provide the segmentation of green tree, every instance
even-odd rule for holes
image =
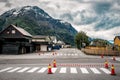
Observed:
[[[108,45],[109,45],[109,44],[107,40],[99,39],[94,39],[93,42],[94,46],[99,47],[104,47]]]
[[[75,43],[78,49],[82,49],[81,48],[86,46],[89,45],[89,41],[88,38],[89,38],[86,34],[85,32],[81,31],[75,36]]]

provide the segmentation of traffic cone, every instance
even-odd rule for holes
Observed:
[[[113,55],[113,60],[116,61],[115,55],[114,57]]]
[[[111,75],[116,75],[114,65],[112,63],[111,71]]]
[[[104,58],[103,55],[104,54],[101,54],[101,58]]]
[[[50,63],[48,66],[48,74],[52,74],[52,67]]]
[[[56,67],[56,60],[54,59],[53,63],[53,67]]]
[[[108,61],[106,59],[105,63],[104,67],[105,65],[105,68],[109,68],[108,65]]]

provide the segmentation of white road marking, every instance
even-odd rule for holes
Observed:
[[[111,73],[108,69],[104,68],[100,68],[101,70],[107,74],[110,74]]]
[[[81,72],[84,74],[89,74],[88,70],[85,68],[80,68]]]
[[[52,68],[52,72],[55,73],[57,69],[58,68]]]
[[[64,54],[65,57],[67,54]]]
[[[11,72],[9,73],[14,72],[18,70],[22,68],[20,67],[18,67],[9,71],[6,72]]]
[[[68,54],[69,57],[71,54]]]
[[[100,74],[102,73],[95,68],[89,68],[96,74]]]
[[[66,67],[60,69],[60,73],[66,73]]]
[[[29,69],[30,69],[30,67],[26,67],[22,69],[16,72],[21,73]]]
[[[70,68],[71,73],[77,73],[77,69],[74,67],[72,68]]]
[[[46,71],[47,69],[47,67],[45,67],[41,68],[38,72],[38,73],[42,73]]]
[[[10,67],[0,70],[0,72],[4,72],[13,68],[14,67]]]
[[[35,72],[38,68],[39,70],[39,67],[35,67],[30,70],[26,72],[30,73]]]

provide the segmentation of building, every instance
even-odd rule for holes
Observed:
[[[46,36],[36,35],[38,36],[33,36],[32,39],[32,43],[34,46],[34,50],[37,51],[51,51],[52,46],[52,42],[51,41],[50,36]]]
[[[114,39],[114,47],[118,49],[119,51],[120,49],[120,36],[116,36]]]
[[[0,41],[1,39],[0,43],[1,41],[0,46],[1,47],[0,52],[6,54],[12,53],[16,54],[20,54],[32,52],[32,44],[31,43],[32,39],[32,35],[28,33],[28,32],[23,29],[19,27],[16,27],[15,25],[11,25],[9,26],[2,31],[0,33]]]
[[[11,24],[11,25],[6,28],[2,31],[0,33],[0,53],[5,54],[21,54],[34,52],[38,51],[36,52],[43,51],[51,51],[52,49],[52,45],[54,40],[50,38],[52,37],[48,36],[44,36],[38,35],[33,36],[29,33],[23,29],[17,26]]]

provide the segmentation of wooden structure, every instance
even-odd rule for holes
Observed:
[[[2,31],[0,33],[0,52],[6,54],[10,54],[8,53],[12,54],[10,53],[15,54],[20,54],[32,52],[32,44],[31,43],[32,39],[32,35],[28,33],[28,32],[21,28],[14,25],[11,25],[9,26]]]
[[[114,47],[118,49],[119,51],[120,49],[120,36],[116,36],[114,39]]]
[[[51,51],[51,47],[52,49],[51,45],[52,47],[50,36],[45,36],[35,35],[37,36],[33,36],[32,41],[33,46],[34,44],[34,51],[38,52],[41,51]]]

